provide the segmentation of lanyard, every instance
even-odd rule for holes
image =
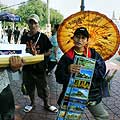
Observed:
[[[41,35],[41,32],[40,32],[36,41],[34,45],[35,47],[38,42]]]

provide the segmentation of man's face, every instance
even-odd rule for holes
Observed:
[[[34,30],[38,29],[39,26],[38,23],[37,23],[32,19],[30,19],[28,23],[28,25],[30,30]]]
[[[80,48],[84,47],[84,45],[85,47],[88,41],[88,38],[82,35],[76,35],[73,37],[74,41],[75,47]]]

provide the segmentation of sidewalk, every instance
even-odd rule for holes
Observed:
[[[34,110],[33,110],[29,113],[25,113],[23,110],[24,106],[30,103],[29,98],[22,95],[20,88],[21,84],[21,80],[12,80],[11,83],[11,87],[14,94],[15,101],[16,107],[16,120],[55,120],[56,116],[56,113],[54,113],[47,111],[43,108],[43,101],[39,98],[36,95],[36,100],[35,102],[36,106]],[[105,98],[103,99],[103,103],[105,106],[110,115],[110,116],[109,120],[120,120],[120,66],[119,66],[114,63],[110,61],[108,61],[107,63],[106,61],[107,67],[107,68],[111,69],[115,69],[114,68],[118,70],[113,79],[112,80],[112,84],[111,97]],[[60,85],[56,83],[54,76],[48,76],[48,81],[50,89],[50,92],[49,101],[51,105],[56,105],[56,102],[59,96],[61,90],[61,86]],[[84,116],[84,120],[94,120],[88,110],[86,110],[86,112]]]

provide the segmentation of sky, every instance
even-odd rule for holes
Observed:
[[[99,12],[103,14],[104,14],[110,18],[112,18],[113,12],[114,10],[116,18],[118,19],[120,15],[120,0],[84,0],[85,9],[84,10],[98,11]],[[80,11],[81,0],[49,0],[50,4],[50,8],[53,8],[59,11],[64,17],[65,18],[71,15],[72,14],[76,13],[76,12]],[[8,5],[8,6],[20,3],[28,0],[0,0],[0,4],[1,3]],[[47,0],[43,0],[41,1],[47,2]]]

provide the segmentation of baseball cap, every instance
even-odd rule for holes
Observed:
[[[34,20],[37,24],[39,21],[39,16],[35,14],[31,14],[28,18],[28,23],[30,20]]]
[[[78,35],[82,35],[88,38],[89,38],[89,34],[86,28],[84,27],[79,27],[81,28],[77,28],[74,33],[74,36]]]

